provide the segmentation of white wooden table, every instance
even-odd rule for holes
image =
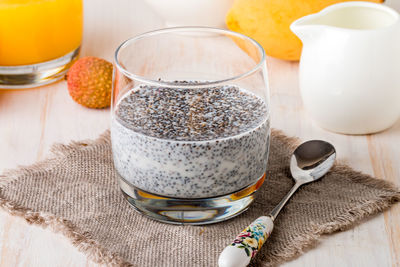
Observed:
[[[109,127],[109,110],[91,110],[77,104],[69,97],[65,80],[54,84],[35,89],[15,91],[0,91],[0,171],[22,165],[28,165],[45,158],[52,143],[91,138],[95,138]],[[388,131],[371,136],[348,136],[329,133],[315,126],[304,112],[299,95],[297,81],[298,64],[269,58],[269,73],[270,77],[273,127],[281,129],[287,134],[307,139],[317,138],[331,141],[337,148],[339,159],[346,162],[355,169],[395,183],[400,186],[400,121]],[[318,247],[284,266],[400,266],[400,204],[390,210],[367,220],[353,229],[323,238]],[[117,0],[113,1],[85,0],[85,25],[82,55],[93,55],[112,61],[115,48],[124,40],[134,35],[153,29],[162,27],[162,20],[156,15],[140,0]],[[0,266],[96,266],[74,247],[61,235],[29,224],[0,210]],[[400,0],[393,0],[386,3],[400,8]]]

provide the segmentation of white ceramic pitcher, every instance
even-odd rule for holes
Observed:
[[[396,11],[384,5],[365,2],[347,2],[329,6],[320,12],[299,19],[291,25],[291,30],[303,41],[303,49],[300,61],[300,88],[304,106],[313,119],[322,127],[331,131],[349,134],[365,134],[381,131],[393,125],[400,118],[400,17]]]

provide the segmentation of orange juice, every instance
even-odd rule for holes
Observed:
[[[61,57],[75,50],[80,46],[82,37],[82,0],[0,0],[0,66],[11,66],[26,65],[43,62]]]

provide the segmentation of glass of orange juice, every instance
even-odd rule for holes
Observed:
[[[34,87],[50,83],[63,77],[68,68],[78,56],[82,37],[83,13],[82,0],[0,0],[0,88],[23,88]]]

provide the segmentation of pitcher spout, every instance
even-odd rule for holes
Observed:
[[[325,26],[318,23],[319,17],[320,17],[318,13],[314,14],[303,17],[293,22],[290,26],[291,31],[304,43],[306,41],[318,36],[324,27]]]

